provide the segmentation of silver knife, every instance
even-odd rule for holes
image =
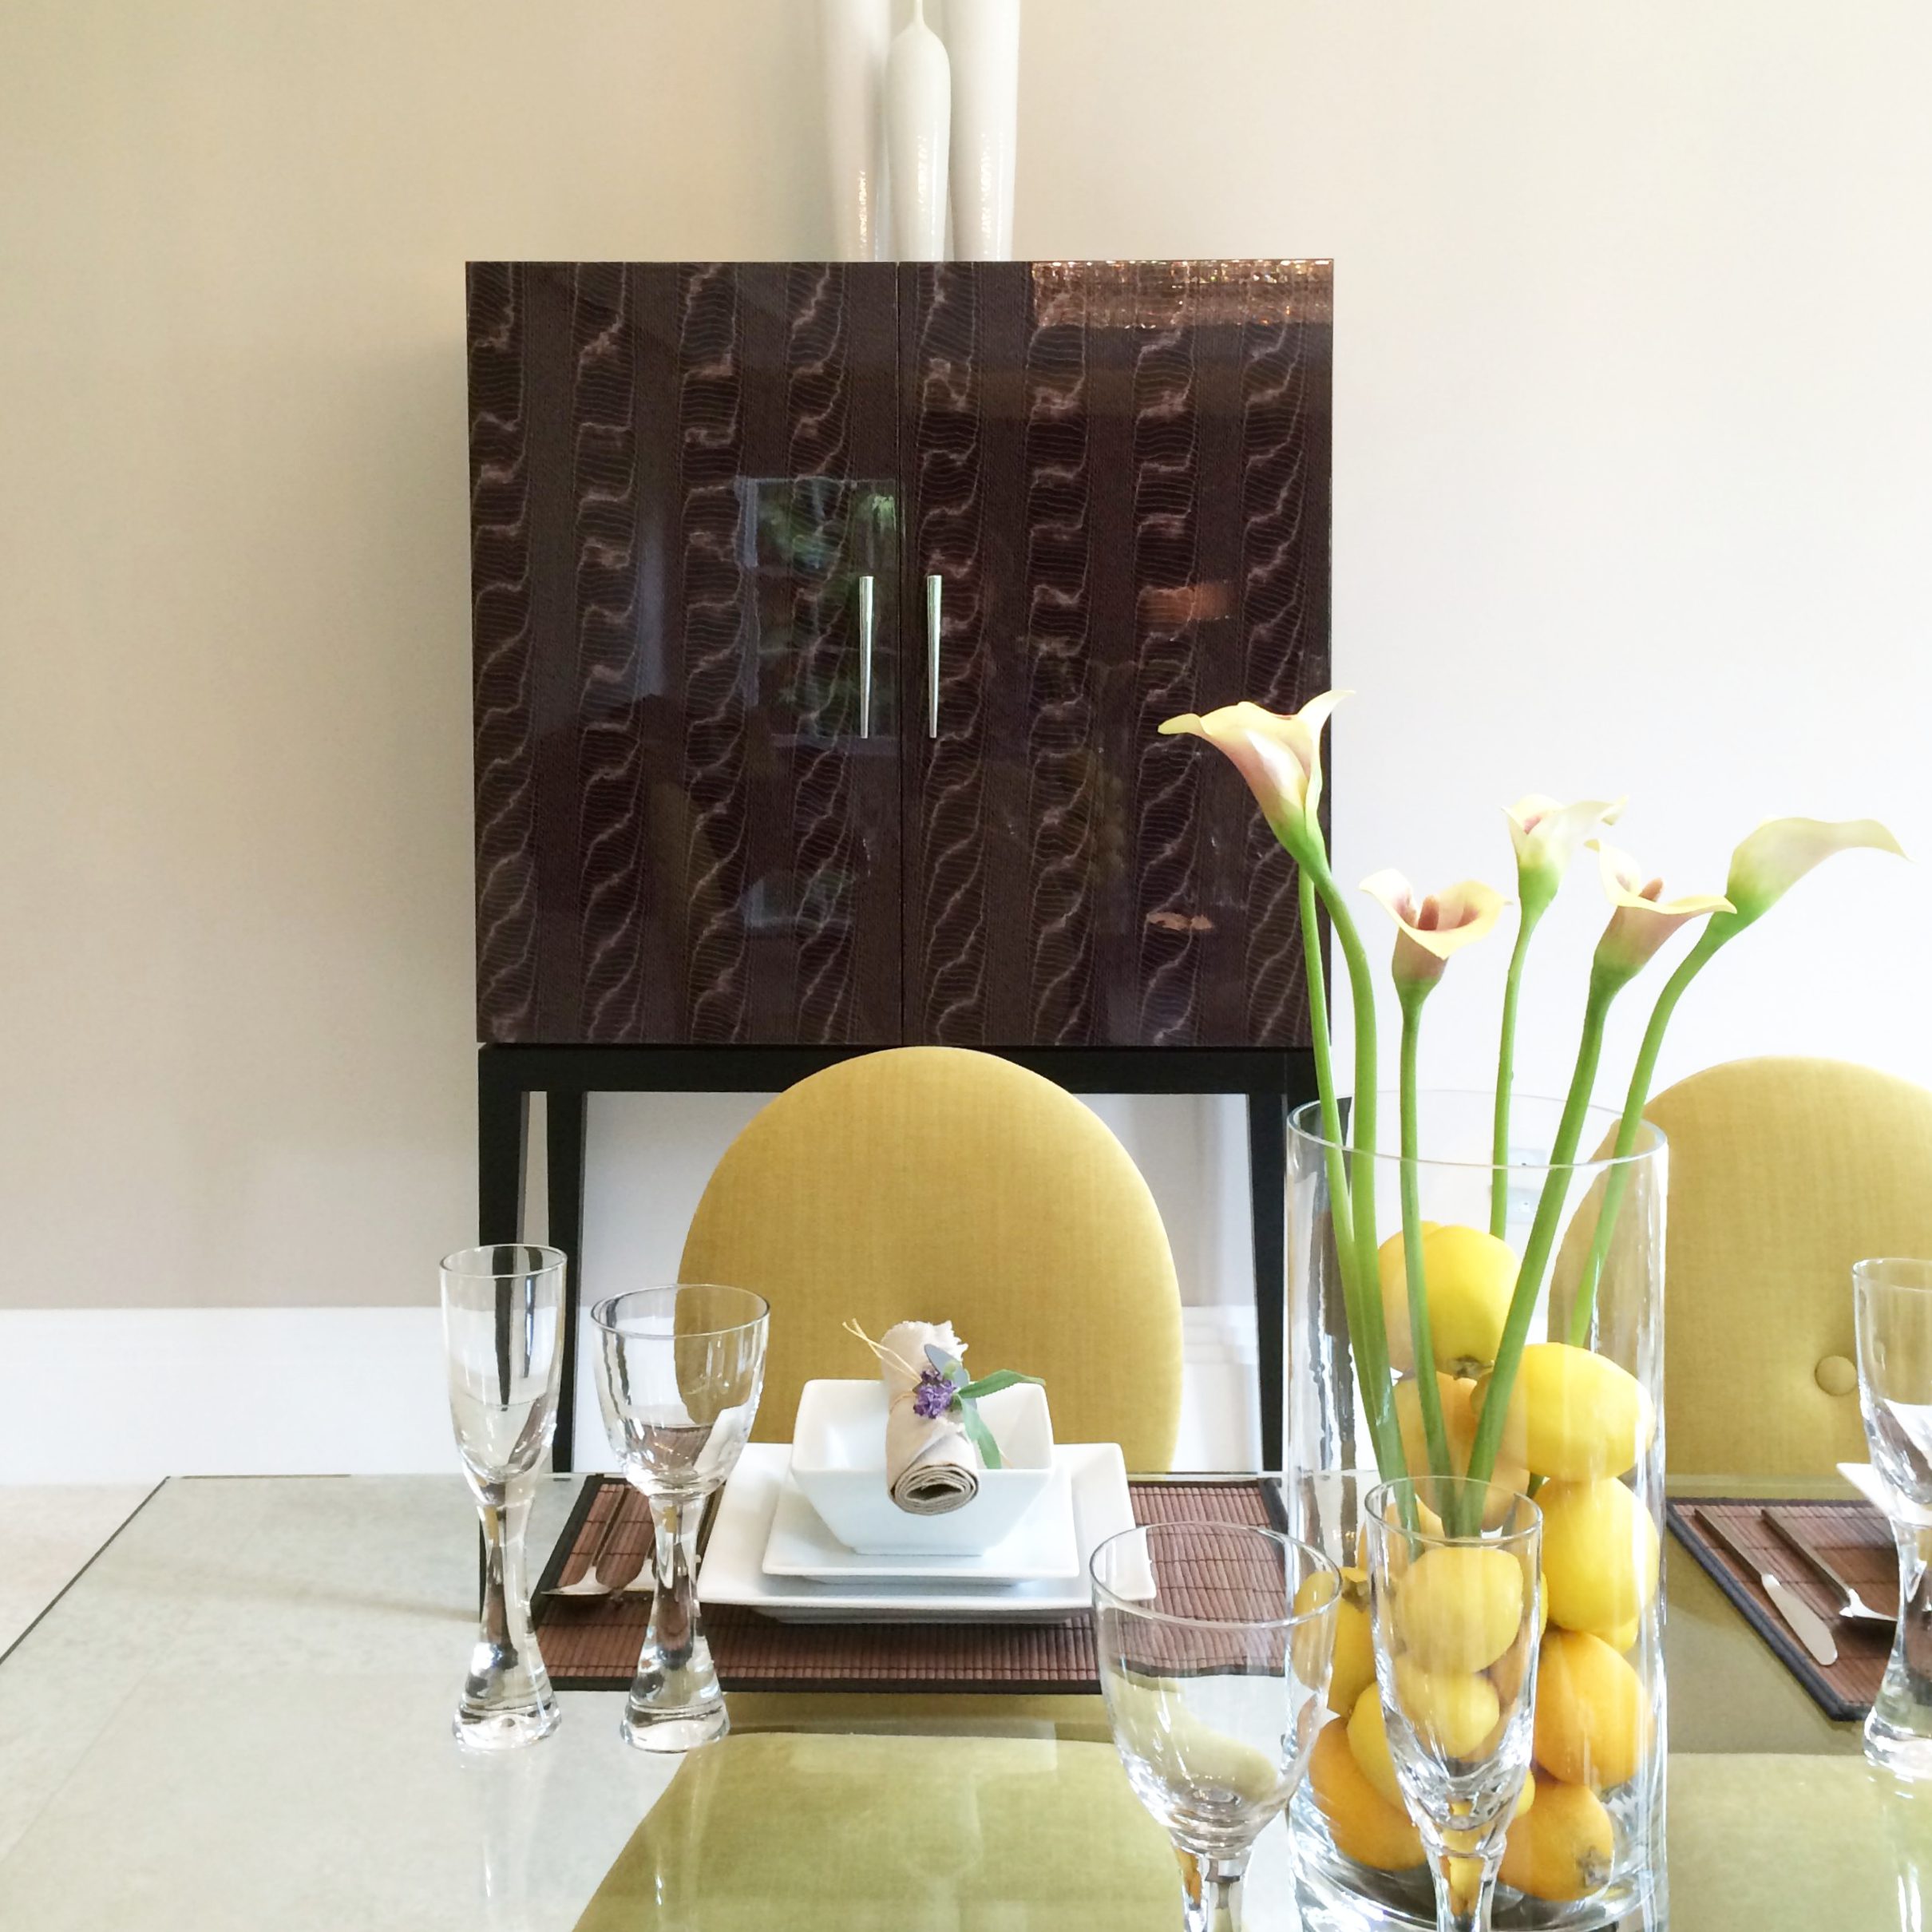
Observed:
[[[1827,1667],[1838,1662],[1838,1649],[1827,1625],[1772,1570],[1764,1568],[1759,1560],[1748,1554],[1704,1511],[1700,1509],[1694,1512],[1706,1534],[1721,1544],[1747,1570],[1757,1576],[1760,1584],[1789,1629],[1816,1662]]]

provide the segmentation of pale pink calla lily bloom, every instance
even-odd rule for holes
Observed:
[[[1796,881],[1825,859],[1841,851],[1862,848],[1906,857],[1894,837],[1881,822],[1871,819],[1833,822],[1801,818],[1765,820],[1735,849],[1726,889],[1740,927],[1760,917]]]
[[[1526,901],[1552,897],[1582,843],[1598,828],[1615,824],[1625,802],[1586,800],[1566,805],[1546,794],[1530,793],[1506,810],[1518,872],[1519,885]]]
[[[1296,715],[1277,715],[1246,700],[1202,715],[1186,714],[1168,719],[1158,727],[1162,735],[1190,734],[1203,738],[1223,752],[1241,772],[1278,839],[1293,852],[1317,825],[1323,781],[1320,748],[1321,733],[1331,712],[1348,692],[1331,691],[1311,698]]]
[[[1633,974],[1641,968],[1681,927],[1696,917],[1734,910],[1731,900],[1721,895],[1692,895],[1665,901],[1661,877],[1645,879],[1644,869],[1633,856],[1602,841],[1591,840],[1589,845],[1597,853],[1603,886],[1614,910],[1597,948],[1597,961]]]
[[[1490,886],[1476,881],[1464,881],[1418,900],[1413,888],[1403,875],[1393,869],[1380,871],[1363,881],[1361,888],[1388,912],[1398,927],[1392,970],[1398,988],[1433,986],[1451,955],[1489,933],[1507,902]]]

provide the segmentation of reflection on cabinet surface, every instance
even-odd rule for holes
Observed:
[[[1308,1028],[1293,876],[1231,769],[1194,743],[1157,737],[1162,718],[1245,697],[1289,709],[1328,683],[1330,282],[1325,263],[473,265],[469,287],[479,1036],[487,1042],[1302,1046]]]

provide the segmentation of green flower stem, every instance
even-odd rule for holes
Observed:
[[[1568,1340],[1578,1347],[1586,1346],[1594,1317],[1596,1294],[1629,1178],[1629,1158],[1634,1151],[1665,1032],[1680,998],[1701,968],[1738,928],[1723,929],[1710,923],[1661,991],[1652,1013],[1634,1066],[1614,1147],[1617,1162],[1609,1174],[1593,1240],[1571,1309]]]
[[[1395,1411],[1388,1343],[1378,1282],[1374,1162],[1376,1130],[1377,1047],[1373,979],[1360,934],[1321,850],[1313,845],[1298,856],[1328,910],[1348,970],[1355,1022],[1355,1087],[1351,1123],[1349,1209],[1357,1273],[1356,1302],[1360,1326],[1352,1336],[1379,1469],[1384,1480],[1396,1480],[1407,1473]]]
[[[1541,1197],[1525,1249],[1471,1454],[1468,1474],[1473,1480],[1487,1481],[1493,1473],[1519,1359],[1551,1253],[1573,1161],[1589,1107],[1602,1050],[1605,1020],[1610,1004],[1629,976],[1594,964],[1578,1055]]]
[[[1492,1141],[1491,1235],[1501,1240],[1507,1222],[1508,1168],[1514,1047],[1522,976],[1529,944],[1548,901],[1536,902],[1526,891],[1522,895],[1518,930],[1506,973],[1500,1032]]]
[[[1339,1107],[1334,1083],[1325,979],[1314,881],[1306,865],[1298,865],[1299,906],[1310,1012],[1311,1035],[1316,1075],[1331,1220],[1348,1334],[1353,1338],[1363,1333],[1361,1272],[1356,1253]]]
[[[1333,1075],[1331,1039],[1328,1021],[1325,976],[1320,941],[1316,887],[1305,865],[1298,867],[1299,908],[1310,1013],[1311,1035],[1328,1170],[1332,1214],[1345,1221],[1349,1219],[1348,1190],[1342,1159],[1342,1136]]]
[[[1434,1362],[1431,1328],[1423,1265],[1418,1165],[1419,1153],[1418,1045],[1423,1007],[1435,983],[1397,984],[1402,1015],[1400,1082],[1400,1202],[1408,1308],[1423,1435],[1431,1469],[1439,1479],[1453,1475]]]

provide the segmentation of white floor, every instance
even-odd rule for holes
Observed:
[[[0,1654],[4,1653],[145,1498],[150,1486],[144,1485],[0,1486]]]

